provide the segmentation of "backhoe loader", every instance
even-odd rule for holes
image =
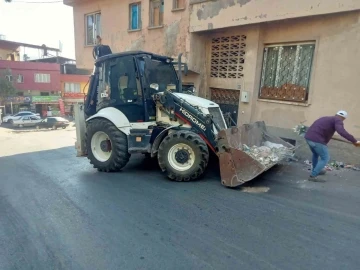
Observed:
[[[133,153],[142,153],[158,159],[159,166],[169,179],[176,181],[188,181],[201,178],[208,165],[210,151],[214,152],[219,158],[221,174],[221,182],[224,186],[235,187],[251,180],[264,171],[275,165],[277,161],[263,164],[245,151],[243,147],[261,146],[265,141],[280,144],[290,149],[291,145],[277,137],[269,135],[263,122],[259,122],[239,127],[228,127],[218,104],[206,99],[182,91],[182,71],[187,74],[187,65],[181,62],[181,53],[176,63],[172,58],[141,51],[133,51],[113,54],[108,46],[103,45],[94,52],[95,64],[90,80],[89,89],[84,105],[75,107],[75,118],[77,133],[76,147],[78,151],[78,156],[87,156],[94,168],[104,172],[114,172],[123,170]],[[174,69],[178,66],[178,72]]]

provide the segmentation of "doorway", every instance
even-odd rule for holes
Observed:
[[[237,125],[238,114],[239,108],[239,104],[240,90],[224,89],[214,88],[210,88],[211,98],[211,100],[218,104],[223,114],[228,127]]]

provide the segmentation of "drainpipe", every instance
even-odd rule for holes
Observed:
[[[182,65],[181,60],[183,53],[180,53],[178,56],[178,70],[179,86],[179,92],[182,93]]]

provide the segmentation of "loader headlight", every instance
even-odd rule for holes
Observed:
[[[159,85],[155,83],[151,83],[153,84],[150,84],[150,88],[152,88],[156,90],[157,92],[159,89]]]

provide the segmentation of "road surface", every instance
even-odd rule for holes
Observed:
[[[153,164],[147,164],[141,156],[135,156],[123,172],[108,174],[98,172],[91,167],[86,158],[76,158],[74,149],[75,135],[73,128],[66,130],[12,133],[9,129],[0,128],[0,269],[157,269],[358,269],[360,262],[359,252],[360,248],[360,185],[359,174],[354,171],[328,175],[328,183],[313,183],[305,181],[308,173],[299,165],[280,166],[263,175],[244,189],[228,189],[221,186],[217,169],[210,169],[203,180],[190,183],[175,183],[167,180]]]

